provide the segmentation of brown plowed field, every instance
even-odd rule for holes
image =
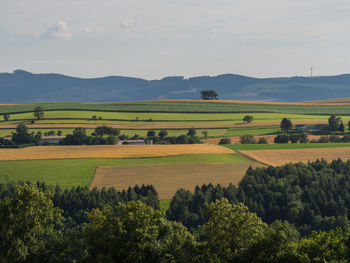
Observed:
[[[209,184],[207,183],[226,185],[230,183],[237,185],[245,174],[249,166],[255,167],[260,165],[253,163],[203,163],[199,164],[180,164],[158,165],[128,166],[124,166],[98,167],[95,175],[89,188],[114,187],[118,189],[126,189],[130,186],[146,184],[152,184],[158,192],[160,199],[171,199],[177,190],[181,188],[187,189],[192,191],[196,185]]]
[[[275,135],[259,135],[254,137],[257,142],[259,139],[260,138],[265,138],[269,144],[273,144],[274,142],[274,138],[277,136]],[[219,142],[222,138],[210,138],[208,139],[202,139],[201,141],[206,144],[218,144]],[[225,137],[223,138],[228,138],[231,140],[231,144],[240,144],[240,136],[235,136],[231,137]],[[308,135],[308,138],[309,140],[318,139],[322,136],[318,135]]]
[[[191,154],[231,154],[235,152],[227,148],[219,146],[206,144],[195,144],[191,145],[119,145],[117,146],[113,145],[81,146],[39,146],[17,149],[0,149],[0,160],[29,160],[52,159],[73,159],[96,158],[131,158],[154,157],[178,155]]]
[[[275,122],[261,122],[245,124],[246,123],[234,124],[218,124],[212,123],[204,124],[190,123],[185,125],[183,124],[168,123],[160,124],[105,124],[107,126],[122,129],[139,129],[143,130],[154,129],[185,129],[192,128],[204,129],[209,128],[218,129],[246,127],[251,127],[280,125],[279,121]],[[46,124],[31,124],[25,125],[30,129],[36,128],[37,129],[45,129],[54,128],[58,129],[71,128],[76,128],[80,127],[89,129],[93,129],[104,124],[94,124],[74,123],[48,123]],[[293,124],[327,124],[329,121],[310,120],[308,121],[293,121]],[[0,126],[1,129],[15,129],[17,126],[17,124],[5,124]]]
[[[245,155],[251,159],[256,161],[274,166],[282,165],[287,163],[291,163],[302,162],[307,163],[308,161],[312,161],[323,158],[328,161],[331,161],[340,158],[346,161],[350,159],[350,147],[344,147],[340,148],[324,148],[302,149],[294,149],[272,150],[263,150],[243,151],[240,152]]]

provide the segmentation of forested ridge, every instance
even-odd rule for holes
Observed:
[[[238,187],[231,185],[226,187],[209,185],[197,186],[193,193],[183,189],[179,189],[172,200],[166,215],[159,210],[158,194],[152,185],[136,186],[123,191],[118,191],[113,188],[90,191],[87,187],[77,187],[64,191],[58,186],[54,187],[41,183],[10,183],[0,184],[0,262],[255,262],[350,262],[350,229],[348,224],[350,197],[350,162],[319,160],[308,164],[289,164],[279,167],[271,167],[249,168],[246,175]]]

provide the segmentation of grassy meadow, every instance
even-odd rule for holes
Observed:
[[[104,103],[88,103],[78,102],[74,103],[70,102],[42,103],[29,103],[10,105],[4,105],[0,107],[0,114],[5,112],[9,113],[18,112],[32,111],[34,107],[39,106],[43,107],[44,110],[75,110],[98,111],[131,112],[173,112],[194,113],[198,112],[207,113],[254,113],[258,112],[263,113],[267,112],[274,113],[303,114],[328,115],[332,113],[342,115],[350,115],[350,104],[346,105],[321,105],[305,105],[275,104],[263,104],[245,103],[241,102],[237,103],[233,103],[216,101],[159,101],[141,101],[137,102],[124,102],[114,103],[110,102]]]

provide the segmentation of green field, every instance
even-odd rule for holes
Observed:
[[[52,160],[11,161],[0,161],[0,182],[5,182],[6,180],[15,181],[31,181],[29,182],[44,181],[50,185],[58,184],[63,188],[69,188],[75,186],[88,186],[92,179],[97,166],[110,166],[133,165],[175,164],[182,163],[249,163],[250,161],[237,154],[226,154],[222,155],[214,154],[200,154],[196,155],[183,155],[163,157],[149,158],[121,159],[74,159]]]
[[[165,213],[168,209],[170,205],[171,200],[160,200],[160,210]]]
[[[233,128],[229,128],[226,132],[224,136],[227,137],[233,136],[252,135],[263,135],[274,134],[280,132],[281,130],[279,126],[262,126],[258,127],[245,127]]]
[[[207,131],[208,133],[208,137],[220,137],[224,136],[227,130],[228,129],[196,129],[197,135],[198,136],[202,138],[203,136],[202,131]],[[36,133],[40,131],[44,137],[44,132],[48,132],[53,130],[57,135],[57,131],[60,130],[62,131],[62,135],[72,134],[74,129],[69,129],[63,128],[65,129],[29,129],[27,130],[31,133],[32,132]],[[130,137],[135,136],[133,135],[137,134],[140,136],[145,138],[147,135],[148,130],[121,130],[120,134],[124,134]],[[178,136],[183,134],[187,134],[188,130],[187,129],[175,130],[171,130],[167,129],[168,133],[168,136]],[[15,129],[0,129],[0,137],[5,137],[3,136],[11,135],[14,131],[15,133]],[[86,129],[87,134],[90,135],[94,132],[94,129]],[[161,130],[155,130],[157,134]]]
[[[303,144],[237,144],[225,145],[225,147],[235,150],[247,151],[252,150],[269,150],[288,149],[297,149],[318,148],[327,148],[346,147],[350,147],[350,143],[305,143]]]
[[[87,110],[130,112],[176,112],[193,113],[197,112],[210,113],[244,113],[269,112],[295,114],[319,114],[328,115],[333,113],[343,115],[350,115],[350,105],[321,105],[323,106],[315,105],[306,106],[294,105],[243,104],[241,103],[223,103],[219,101],[215,102],[205,102],[199,101],[195,102],[189,101],[147,101],[145,102],[99,103],[76,103],[68,102],[64,103],[60,102],[54,103],[26,103],[17,105],[1,106],[0,109],[0,114],[6,112],[15,112],[32,111],[37,105],[41,106],[45,110],[63,109],[70,110]]]
[[[137,113],[115,112],[91,111],[60,111],[45,111],[44,119],[35,121],[38,123],[91,123],[130,124],[157,124],[166,123],[189,124],[190,122],[203,123],[233,123],[240,124],[246,113]],[[326,121],[329,117],[329,115],[311,115],[282,113],[250,113],[248,114],[254,117],[254,123],[258,123],[279,121],[285,117],[289,118],[295,121],[302,121],[313,120]],[[8,124],[31,120],[33,117],[33,113],[18,113],[10,115],[10,121],[0,121],[1,124]],[[94,115],[98,117],[101,116],[103,120],[91,119]],[[343,116],[344,120],[350,119],[349,117]]]
[[[146,113],[114,112],[92,111],[73,111],[65,110],[67,111],[58,110],[56,111],[46,111],[44,117],[46,119],[58,120],[63,122],[68,120],[61,119],[64,118],[71,119],[71,121],[80,120],[88,121],[92,123],[97,123],[101,120],[92,119],[92,116],[101,117],[103,121],[111,120],[116,121],[127,121],[131,123],[140,122],[145,122],[149,123],[151,118],[152,121],[171,122],[177,121],[181,122],[190,121],[196,121],[203,122],[210,121],[242,123],[242,120],[246,113]],[[318,120],[327,120],[330,115],[309,115],[297,114],[275,113],[248,113],[254,117],[254,122],[262,122],[279,120],[284,117],[288,117],[297,120],[309,120],[313,119]],[[10,115],[10,120],[28,120],[33,119],[33,112],[27,113],[18,113]]]

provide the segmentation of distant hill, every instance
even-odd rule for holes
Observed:
[[[164,99],[199,99],[201,90],[213,89],[218,93],[220,99],[284,101],[289,102],[343,98],[350,97],[350,74],[338,75],[339,76],[304,77],[260,78],[255,78],[232,74],[227,74],[215,76],[202,76],[185,79],[184,77],[166,77],[160,80],[146,80],[138,78],[115,76],[96,78],[79,78],[56,74],[34,74],[21,70],[17,70],[12,73],[0,73],[0,103],[32,102],[73,101],[81,102],[98,101],[102,102],[121,101],[130,101]]]

